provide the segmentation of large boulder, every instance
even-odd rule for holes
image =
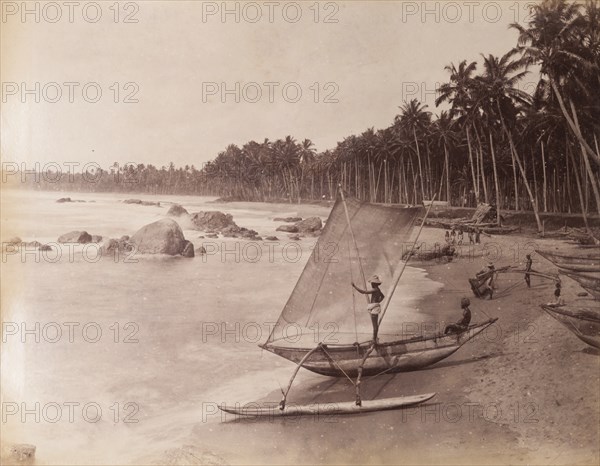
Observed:
[[[131,237],[130,242],[136,247],[136,251],[142,254],[159,254],[178,255],[182,253],[186,245],[186,241],[179,225],[171,219],[162,219],[143,227],[139,230]]]
[[[196,229],[203,231],[220,231],[231,226],[237,226],[233,220],[232,216],[219,211],[200,211],[192,215],[191,219]]]
[[[64,197],[66,198],[61,198],[55,201],[58,203],[72,202],[72,199],[69,197]]]
[[[122,239],[110,239],[104,243],[101,249],[101,254],[106,254],[110,253],[113,254],[118,253],[129,252],[133,250],[133,245],[126,239],[120,238]]]
[[[184,247],[181,253],[182,257],[192,258],[195,256],[194,251],[194,246],[191,242],[186,240]]]
[[[176,216],[187,215],[188,211],[180,205],[178,204],[173,204],[169,209],[167,213],[168,216]]]
[[[92,240],[92,236],[85,231],[73,231],[62,235],[58,239],[58,243],[90,243]]]
[[[310,217],[306,219],[295,223],[298,232],[305,233],[310,233],[321,230],[323,226],[322,221],[319,217]]]
[[[91,242],[94,243],[100,243],[102,241],[103,237],[100,235],[91,235]]]
[[[278,231],[293,233],[297,233],[299,230],[297,226],[295,225],[281,225],[275,230]]]

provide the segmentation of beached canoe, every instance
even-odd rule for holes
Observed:
[[[354,401],[348,402],[314,403],[306,405],[299,405],[292,403],[286,404],[285,408],[281,409],[277,406],[261,406],[257,403],[249,403],[243,406],[227,406],[223,405],[219,406],[222,411],[233,414],[242,416],[259,417],[272,417],[309,415],[313,416],[324,415],[357,414],[368,412],[398,409],[418,405],[425,402],[434,397],[437,393],[428,393],[419,395],[371,400],[362,400],[360,407]]]
[[[583,253],[581,252],[572,252],[568,254],[559,252],[536,249],[536,252],[558,267],[566,269],[581,271],[600,271],[600,250],[591,249]]]
[[[600,300],[600,275],[596,276],[582,273],[563,271],[560,272],[564,274],[570,278],[578,282],[582,288],[583,288],[595,298],[595,299]]]
[[[600,349],[600,310],[596,310],[587,308],[578,308],[563,306],[557,306],[542,304],[541,308],[552,317],[557,320],[583,341],[588,344]]]

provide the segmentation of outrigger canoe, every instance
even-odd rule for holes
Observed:
[[[564,306],[557,306],[542,304],[541,308],[552,317],[557,320],[583,341],[588,344],[600,349],[600,311],[584,308],[571,308]]]

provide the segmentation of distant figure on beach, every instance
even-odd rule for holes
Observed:
[[[480,244],[480,232],[479,228],[476,228],[475,231],[475,242],[476,244]]]
[[[448,230],[446,230],[445,233],[445,239],[446,243],[450,243],[450,234]]]
[[[473,230],[469,229],[468,232],[469,244],[474,244],[474,234]]]
[[[372,289],[370,290],[363,290],[359,288],[352,282],[352,286],[360,293],[370,295],[370,302],[367,309],[370,314],[373,327],[373,342],[377,344],[377,338],[379,323],[379,315],[381,311],[380,303],[384,300],[384,296],[379,287],[382,283],[378,276],[379,275],[374,275],[369,279]]]
[[[555,298],[554,302],[549,303],[549,305],[556,306],[563,306],[564,302],[561,297],[561,283],[557,282],[555,286],[554,294],[554,298]]]
[[[463,297],[461,300],[461,307],[463,311],[463,315],[461,320],[454,324],[450,324],[445,328],[444,333],[446,335],[450,333],[461,333],[467,330],[471,320],[471,312],[469,308],[470,302],[469,298]]]
[[[461,245],[462,245],[464,237],[463,236],[463,231],[461,227],[458,232],[458,244]]]
[[[526,258],[525,273],[524,278],[528,288],[532,287],[531,286],[530,281],[530,276],[529,272],[533,271],[532,270],[532,262],[531,255],[527,253]]]
[[[456,230],[453,228],[452,228],[450,236],[451,236],[451,242],[452,244],[456,244]]]

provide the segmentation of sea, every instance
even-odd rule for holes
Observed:
[[[208,254],[192,258],[144,255],[103,256],[97,244],[70,246],[56,243],[59,236],[76,229],[107,238],[131,235],[147,224],[163,218],[172,203],[180,204],[190,212],[218,210],[231,214],[238,225],[256,230],[263,238],[272,234],[282,238],[273,217],[297,216],[302,207],[292,204],[243,203],[219,204],[209,197],[102,193],[49,192],[2,189],[2,243],[14,237],[51,245],[51,252],[28,247],[16,252],[3,244],[1,271],[2,350],[1,354],[2,444],[35,444],[37,464],[130,464],[139,459],[183,444],[195,427],[223,421],[215,412],[218,403],[242,404],[260,399],[286,385],[295,365],[259,348],[267,338],[308,259],[316,238],[304,238],[292,248],[283,241],[275,246],[231,239],[207,239],[183,220],[179,220],[185,236],[198,248],[205,244]],[[429,279],[424,270],[408,266],[394,299],[414,321],[425,318],[413,310],[420,299],[439,290],[442,285]],[[300,370],[299,383],[319,383],[324,377]],[[303,209],[327,219],[328,207],[308,206]],[[159,207],[122,203],[129,198],[161,203]],[[82,202],[56,203],[63,196]]]

